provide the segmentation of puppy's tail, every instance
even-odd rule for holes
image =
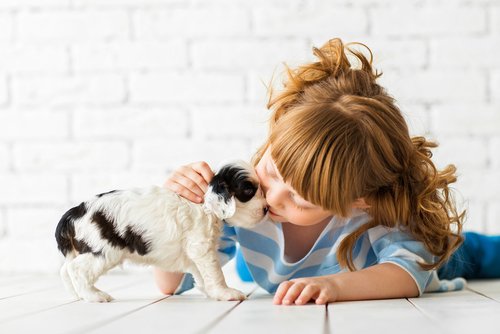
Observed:
[[[74,222],[75,220],[84,216],[87,211],[86,205],[83,201],[80,205],[72,208],[65,213],[60,220],[56,228],[55,235],[56,240],[58,245],[58,248],[62,253],[65,256],[75,250],[74,239],[75,235]]]

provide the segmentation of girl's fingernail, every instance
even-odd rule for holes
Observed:
[[[202,202],[202,198],[200,197],[198,197],[196,198],[197,202],[201,203]]]

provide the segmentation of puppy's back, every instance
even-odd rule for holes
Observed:
[[[139,255],[145,255],[151,250],[153,241],[164,242],[175,239],[180,235],[181,231],[190,227],[177,225],[176,219],[179,207],[189,208],[191,210],[202,212],[201,207],[181,197],[170,190],[156,186],[144,188],[135,188],[124,190],[115,190],[97,195],[85,202],[68,210],[61,218],[56,228],[55,235],[59,249],[65,256],[76,253],[80,254],[91,252],[97,255],[110,246],[128,250]]]

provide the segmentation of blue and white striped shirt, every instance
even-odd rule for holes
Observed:
[[[340,267],[336,256],[337,250],[342,240],[361,226],[369,221],[370,216],[362,210],[353,210],[353,215],[349,218],[343,220],[334,216],[324,229],[308,253],[301,260],[291,263],[286,260],[284,254],[284,239],[281,223],[276,223],[269,219],[262,222],[253,229],[244,229],[225,225],[219,248],[220,259],[222,264],[227,263],[236,253],[237,242],[250,273],[257,284],[270,293],[274,293],[281,282],[295,278],[328,275],[348,271]],[[423,292],[432,291],[447,291],[463,289],[466,283],[464,279],[458,278],[450,281],[439,279],[436,271],[423,271],[417,262],[434,262],[435,257],[425,249],[423,243],[415,240],[411,236],[400,229],[377,226],[366,231],[358,240],[353,251],[353,262],[357,270],[381,263],[392,263],[406,270],[416,282],[420,296]],[[186,274],[175,294],[181,293],[193,287],[193,280],[191,274]]]

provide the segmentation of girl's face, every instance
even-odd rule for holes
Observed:
[[[270,218],[275,221],[288,222],[296,225],[307,226],[314,225],[323,221],[333,215],[331,212],[311,203],[300,197],[297,193],[289,184],[284,182],[276,167],[274,162],[271,157],[270,148],[268,148],[257,165],[256,170],[258,176],[268,204],[270,206],[269,211]]]

